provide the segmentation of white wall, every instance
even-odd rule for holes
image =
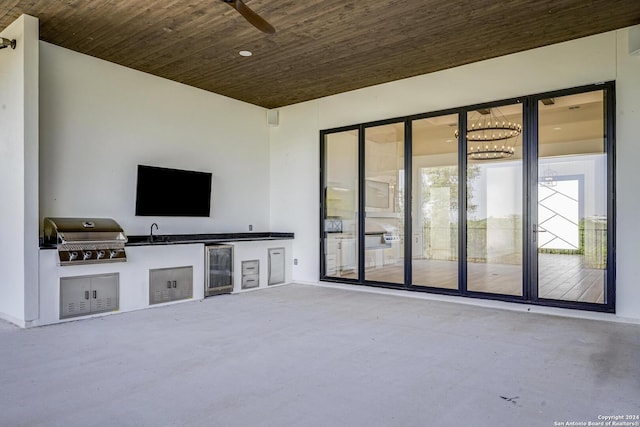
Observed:
[[[438,72],[349,92],[280,109],[281,125],[271,130],[271,211],[271,224],[291,224],[296,234],[293,257],[299,257],[301,265],[294,269],[294,281],[317,282],[319,277],[319,194],[319,130],[324,129],[456,107],[612,80],[617,81],[617,185],[618,193],[617,310],[619,316],[640,319],[640,289],[635,258],[640,237],[636,219],[640,204],[633,187],[637,185],[637,174],[634,170],[640,162],[640,147],[635,143],[640,132],[637,112],[640,106],[640,58],[628,56],[626,42],[629,29],[615,31],[493,59]]]
[[[639,218],[640,208],[640,199],[638,190],[640,157],[640,55],[630,56],[628,52],[628,31],[617,31],[617,41],[616,118],[616,150],[617,234],[617,312],[622,316],[640,318],[640,270],[638,260],[640,236]]]
[[[616,66],[616,32],[610,32],[594,36],[492,59],[463,66],[345,93],[317,100],[320,130],[329,128],[408,115],[435,111],[508,98],[605,81],[615,78]]]
[[[292,252],[293,258],[298,260],[298,265],[293,265],[293,279],[299,282],[318,282],[319,224],[319,145],[318,102],[312,101],[281,109],[279,117],[279,126],[272,128],[270,133],[271,155],[271,171],[270,175],[271,187],[271,229],[275,231],[281,230],[295,233]]]
[[[37,194],[38,170],[38,19],[24,15],[0,33],[2,37],[17,40],[16,49],[6,48],[0,51],[0,158],[0,219],[5,226],[0,247],[0,270],[2,274],[0,281],[0,317],[21,325],[37,316],[38,249],[38,199],[28,196]]]
[[[265,109],[120,66],[40,41],[40,132],[40,227],[44,216],[83,217],[111,217],[120,223],[128,234],[148,234],[152,222],[159,223],[159,234],[232,232],[247,231],[250,223],[256,231],[269,231],[269,143]],[[213,172],[212,214],[210,218],[135,217],[136,168],[138,164]]]

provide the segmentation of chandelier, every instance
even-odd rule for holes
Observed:
[[[466,137],[468,146],[467,156],[473,160],[489,160],[509,158],[514,155],[514,146],[517,139],[513,140],[513,145],[507,141],[518,137],[522,131],[522,126],[517,123],[509,121],[504,117],[496,107],[492,109],[482,109],[475,111],[475,114],[468,120],[468,124]],[[457,129],[455,132],[456,139],[459,134]]]

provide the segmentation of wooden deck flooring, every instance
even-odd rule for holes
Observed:
[[[604,304],[606,270],[584,268],[581,255],[565,255],[539,254],[539,298],[548,299],[597,303]],[[467,286],[470,291],[483,292],[517,296],[522,295],[522,269],[521,265],[501,264],[469,263],[467,267]],[[458,289],[458,266],[457,261],[424,260],[414,259],[412,265],[413,285],[436,287],[448,289]],[[365,271],[365,280],[390,283],[403,283],[404,272],[403,265],[399,263]],[[347,273],[340,277],[356,279],[355,273]]]

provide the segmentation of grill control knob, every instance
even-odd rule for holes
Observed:
[[[92,254],[92,252],[90,251],[83,251],[83,260],[87,260],[87,259],[91,258]]]
[[[69,252],[69,261],[72,261],[77,259],[78,257],[78,252],[73,251],[75,252]]]
[[[118,251],[116,250],[111,250],[110,253],[110,259],[111,259],[117,256]]]
[[[105,257],[105,251],[103,250],[101,250],[97,252],[97,259],[100,259]]]

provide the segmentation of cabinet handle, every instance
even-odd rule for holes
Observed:
[[[90,299],[90,293],[87,289],[87,291],[85,291],[85,299],[88,300]]]
[[[170,289],[171,289],[172,286],[171,281],[167,281],[167,288]]]
[[[93,293],[93,298],[96,299],[97,299],[97,290],[94,290]]]
[[[173,283],[173,288],[177,288],[177,281],[174,280]]]

